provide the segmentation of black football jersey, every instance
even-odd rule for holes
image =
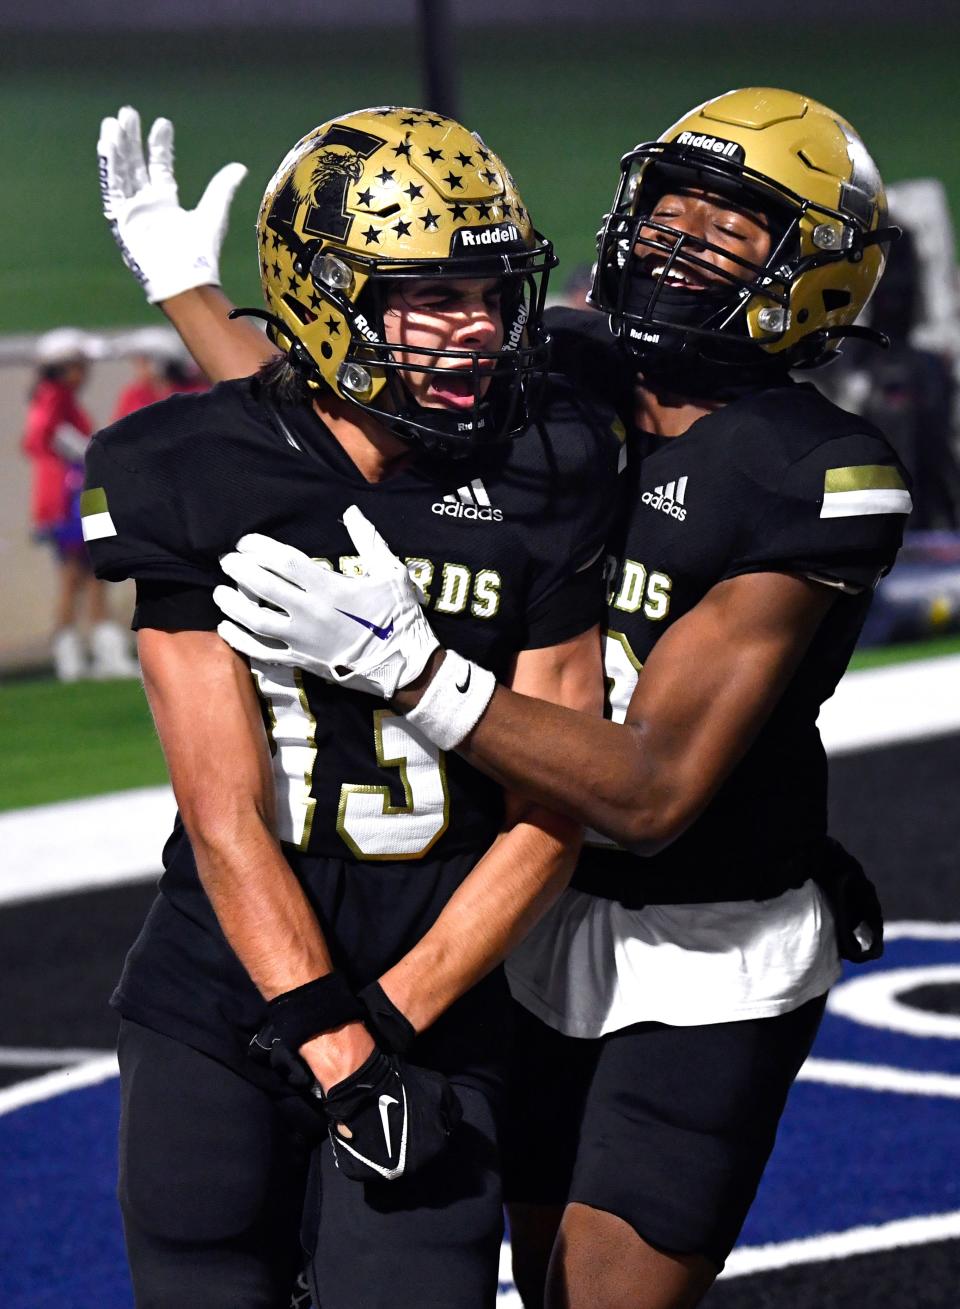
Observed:
[[[810,385],[787,384],[748,394],[700,420],[678,439],[630,433],[623,499],[624,514],[610,542],[609,597],[604,641],[609,713],[621,721],[642,668],[659,637],[722,580],[750,572],[773,571],[806,575],[838,589],[836,599],[766,726],[700,818],[670,846],[640,865],[597,837],[585,851],[574,885],[634,904],[734,900],[769,897],[806,880],[827,828],[826,762],[816,725],[820,705],[833,693],[856,643],[874,584],[893,564],[911,502],[904,470],[883,434],[863,419],[838,409]]]
[[[346,573],[358,565],[341,516],[355,502],[413,569],[426,594],[426,611],[439,639],[506,679],[517,651],[569,640],[599,620],[602,604],[599,561],[614,501],[624,431],[611,412],[585,408],[564,382],[554,388],[548,420],[515,441],[472,461],[415,461],[383,482],[369,484],[311,409],[303,406],[273,407],[250,379],[220,385],[207,395],[178,397],[131,416],[93,438],[88,456],[84,509],[90,553],[98,576],[182,583],[210,589],[225,579],[217,561],[245,532],[267,533]],[[421,738],[378,699],[328,684],[304,672],[253,663],[272,749],[281,839],[292,851],[369,861],[415,860],[483,850],[491,841],[501,819],[500,788]]]

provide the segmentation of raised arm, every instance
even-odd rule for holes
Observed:
[[[103,119],[97,148],[99,177],[104,214],[124,261],[149,301],[163,309],[203,372],[214,382],[249,375],[277,352],[252,321],[227,319],[233,306],[219,289],[219,258],[234,195],[247,170],[241,163],[227,164],[212,177],[194,210],[181,207],[174,169],[174,129],[169,119],[156,119],[150,131],[145,155],[139,115],[131,106],[123,106],[116,116]]]

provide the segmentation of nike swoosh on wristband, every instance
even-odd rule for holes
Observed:
[[[472,673],[472,666],[468,666],[465,678],[462,684],[458,682],[455,683],[457,691],[461,693],[466,693],[470,684]]]
[[[362,617],[338,608],[336,611],[347,617],[352,619],[371,631],[375,636],[382,640],[388,639],[394,633],[394,622],[393,618],[387,626],[379,626],[372,622]]]

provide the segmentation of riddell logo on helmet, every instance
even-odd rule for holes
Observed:
[[[692,147],[698,149],[743,163],[745,157],[743,148],[738,143],[706,134],[698,134],[683,130],[674,141],[678,145]]]
[[[365,316],[361,314],[357,314],[353,322],[354,328],[367,340],[376,344],[380,344],[380,339],[370,326]]]
[[[502,224],[498,226],[479,229],[460,229],[455,235],[461,245],[467,247],[490,245],[521,240],[518,228],[512,224]]]
[[[506,341],[505,348],[512,351],[518,348],[523,331],[529,316],[526,304],[521,301]]]

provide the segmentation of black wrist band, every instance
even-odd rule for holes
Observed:
[[[389,998],[377,980],[358,991],[358,998],[364,1006],[367,1025],[384,1048],[401,1056],[408,1052],[417,1035],[415,1028]]]
[[[366,1019],[366,1011],[342,973],[334,971],[275,997],[268,1005],[269,1023],[286,1048],[294,1053],[310,1038],[351,1021]]]

